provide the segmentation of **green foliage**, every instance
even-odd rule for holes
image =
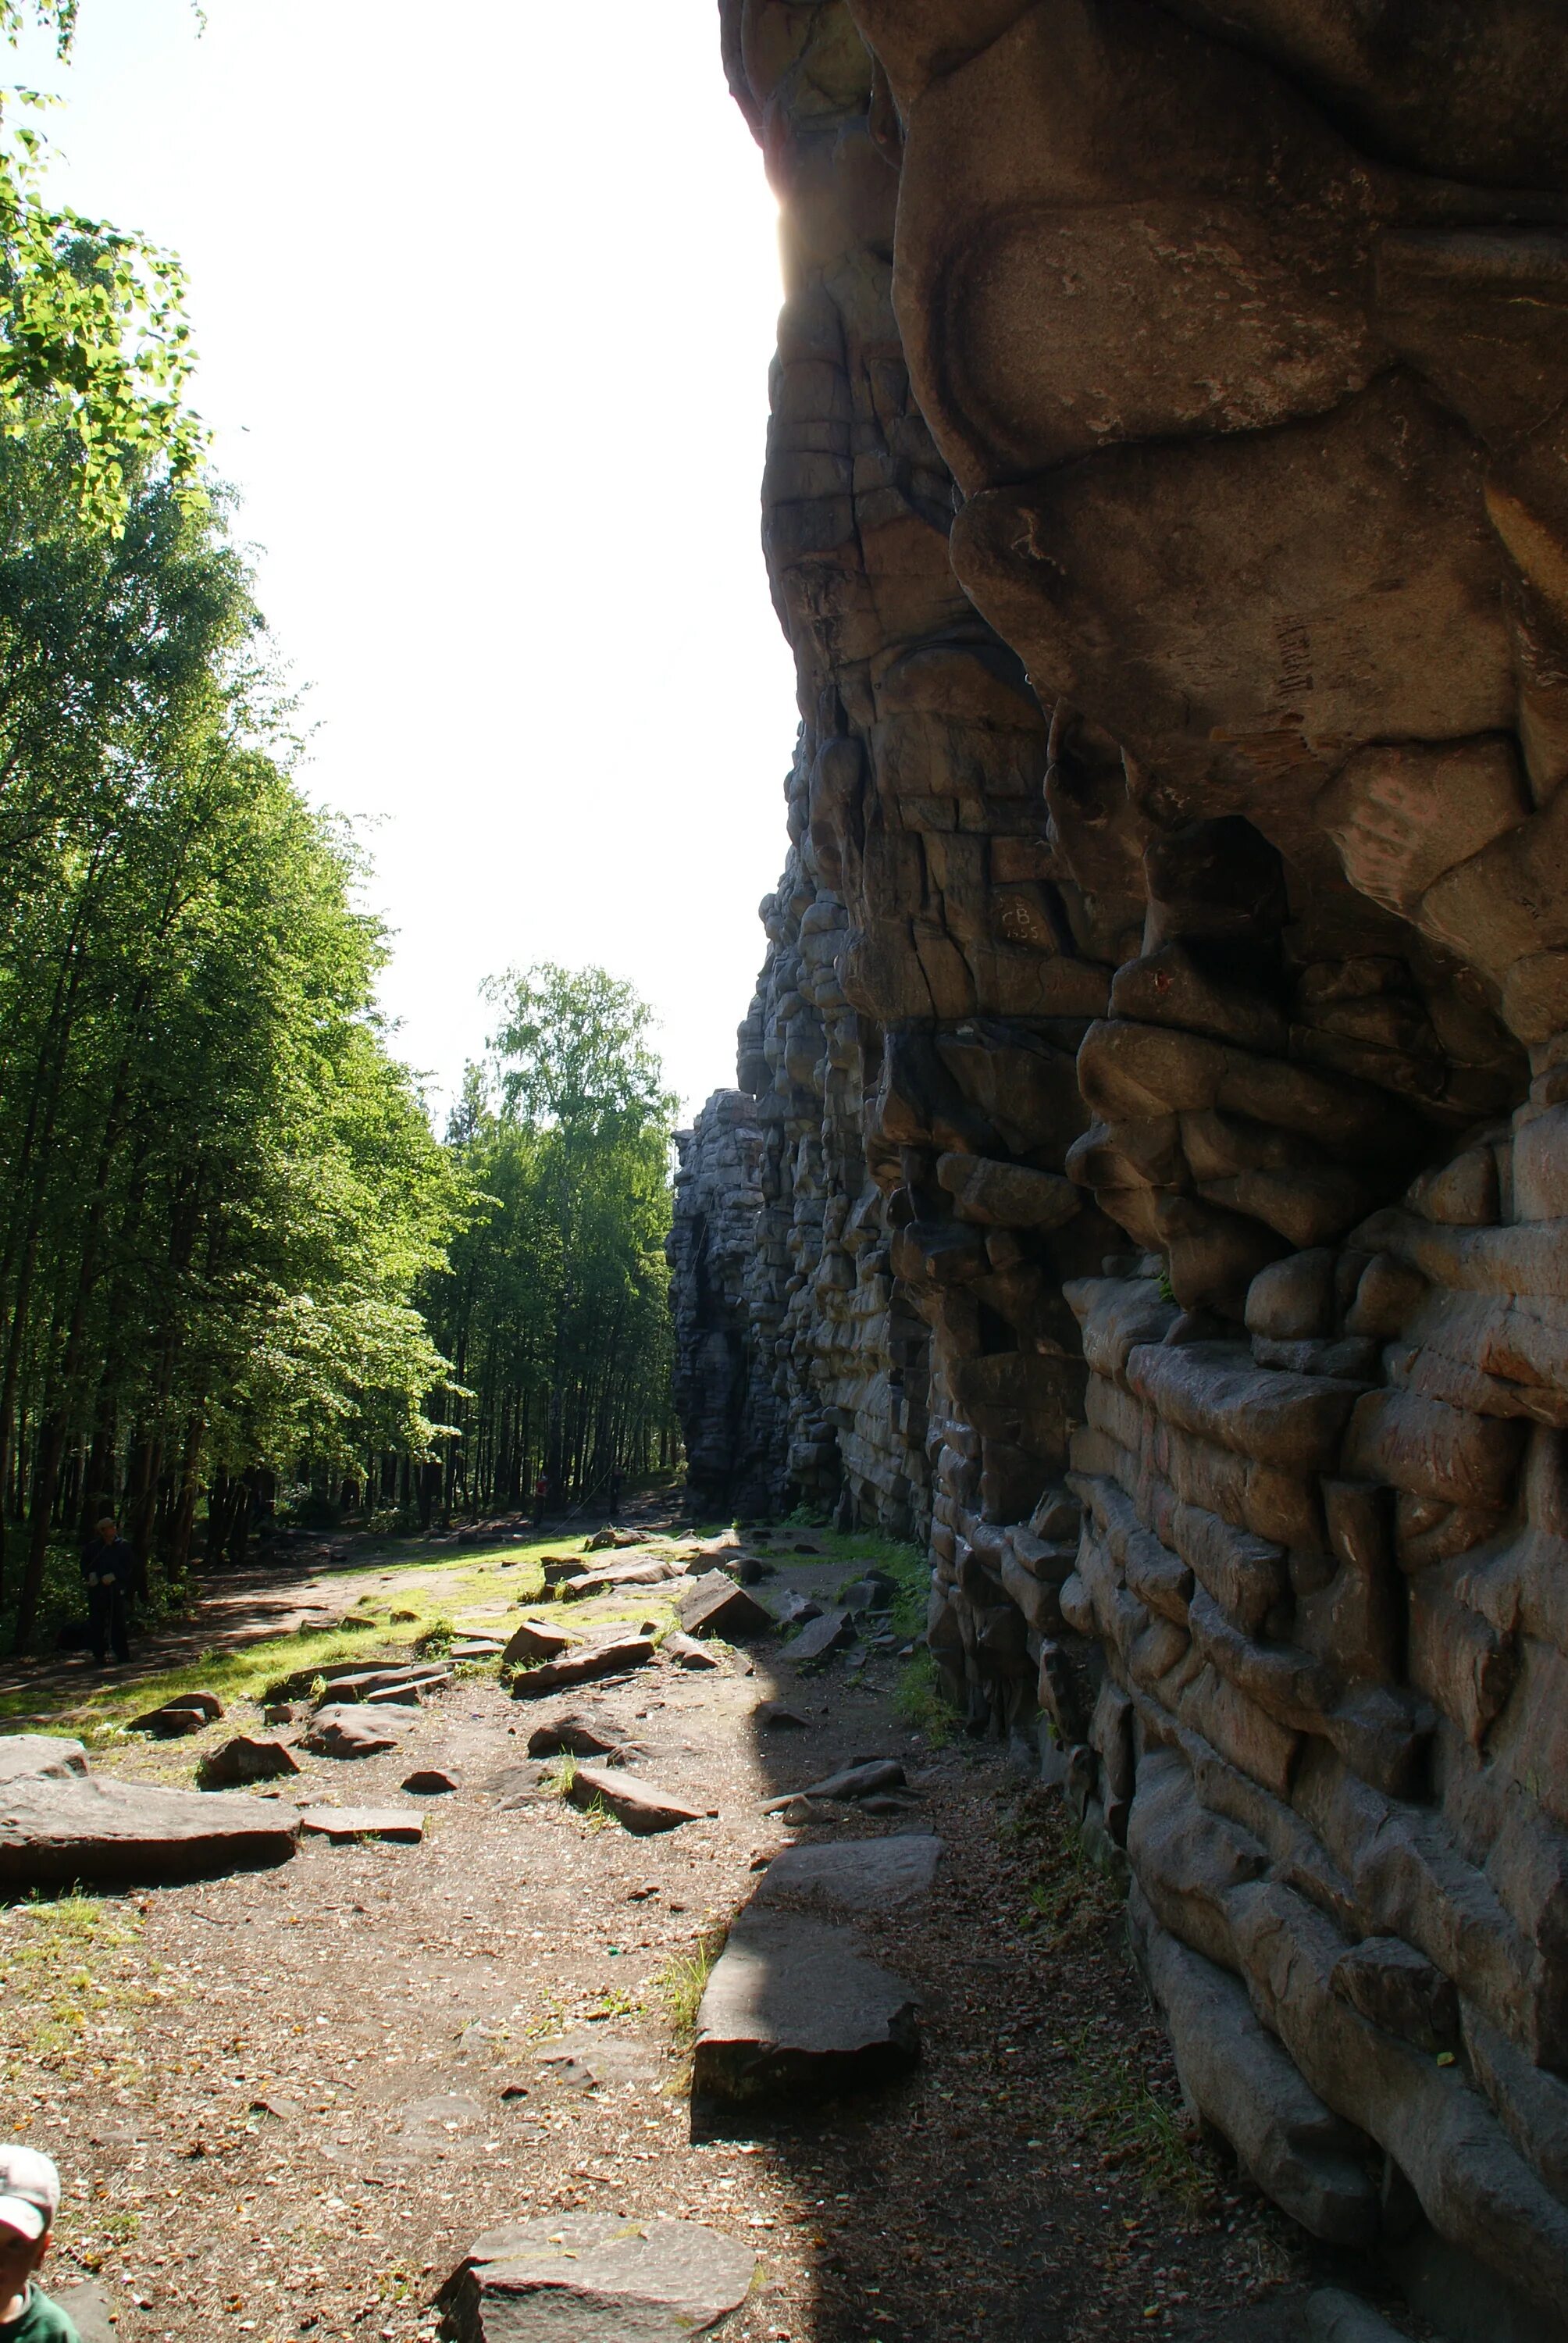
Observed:
[[[244,566],[226,536],[221,502],[185,507],[160,466],[136,469],[117,538],[80,520],[70,419],[57,413],[49,430],[0,443],[0,1507],[30,1516],[19,1624],[25,1637],[45,1591],[50,1535],[74,1536],[65,1503],[129,1494],[132,1532],[182,1570],[203,1484],[218,1513],[246,1504],[262,1473],[365,1470],[367,1454],[430,1454],[437,1436],[422,1403],[447,1372],[412,1299],[468,1208],[454,1164],[431,1136],[407,1073],[390,1059],[372,1006],[383,939],[350,902],[358,868],[348,840],[299,792]]]
[[[650,1013],[631,990],[596,968],[574,972],[548,965],[498,980],[488,989],[502,1011],[488,1062],[471,1069],[447,1134],[451,1156],[477,1207],[428,1290],[430,1322],[460,1384],[450,1419],[461,1436],[449,1456],[447,1503],[469,1506],[522,1503],[541,1468],[557,1493],[606,1499],[614,1473],[641,1473],[669,1461],[673,1442],[668,1391],[671,1353],[665,1242],[670,1222],[669,1134],[675,1109],[646,1039]]]
[[[182,270],[175,256],[139,236],[116,229],[46,200],[40,183],[45,144],[31,120],[15,124],[7,139],[0,104],[0,432],[15,437],[63,416],[76,444],[74,486],[77,513],[87,527],[116,533],[127,520],[132,472],[153,458],[162,465],[183,503],[198,504],[206,433],[184,398],[194,362]],[[75,0],[34,0],[33,17],[55,27],[61,55],[69,49],[76,12]],[[22,0],[0,0],[0,35],[15,43],[27,20]],[[26,91],[10,93],[12,105],[35,111],[45,102]]]
[[[720,1923],[706,1927],[697,1938],[690,1953],[673,1954],[652,1981],[652,1990],[663,2004],[678,2044],[688,2046],[695,2036],[699,2010],[712,1970],[725,1946],[729,1928]]]
[[[1193,2211],[1208,2194],[1208,2180],[1171,2106],[1151,2090],[1120,2040],[1107,2039],[1093,2023],[1081,2026],[1067,2046],[1076,2071],[1058,2099],[1059,2115],[1093,2138],[1104,2165],[1131,2170],[1153,2187],[1173,2195]]]
[[[921,1733],[932,1747],[945,1746],[953,1739],[960,1717],[942,1692],[933,1654],[922,1646],[901,1664],[892,1697],[892,1706],[901,1719]]]

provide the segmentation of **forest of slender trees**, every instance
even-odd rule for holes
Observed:
[[[69,1584],[75,1544],[99,1513],[118,1513],[156,1584],[178,1583],[195,1550],[238,1556],[256,1519],[386,1513],[407,1523],[522,1502],[542,1471],[560,1502],[588,1499],[672,1458],[664,1256],[671,1113],[636,998],[600,971],[539,970],[498,983],[496,1042],[439,1141],[374,1013],[380,932],[353,904],[357,869],[349,841],[301,795],[266,662],[266,643],[217,499],[182,500],[158,461],[126,458],[129,504],[117,533],[82,515],[75,438],[63,421],[0,443],[0,1599],[25,1644],[52,1582]]]
[[[646,1040],[649,1014],[629,989],[595,968],[575,973],[548,966],[502,980],[490,989],[503,1015],[488,1063],[470,1069],[464,1096],[449,1124],[448,1145],[477,1201],[474,1218],[451,1244],[448,1267],[431,1282],[429,1324],[453,1366],[449,1442],[438,1473],[422,1477],[427,1505],[438,1482],[448,1511],[518,1507],[543,1473],[553,1503],[608,1501],[619,1481],[671,1464],[676,1439],[669,1396],[671,1347],[664,1242],[669,1222],[669,1150],[674,1105]]]
[[[357,1519],[393,1529],[523,1502],[542,1473],[557,1503],[589,1503],[674,1458],[665,1275],[672,1117],[639,1001],[602,971],[538,968],[496,982],[497,1033],[440,1138],[375,1008],[385,936],[357,904],[363,872],[350,835],[304,795],[273,653],[186,394],[191,361],[179,266],[166,253],[44,199],[35,133],[13,120],[16,93],[0,95],[0,1639],[25,1649],[74,1598],[78,1545],[95,1519],[113,1513],[136,1547],[146,1602],[179,1593],[193,1557],[240,1559],[257,1527]],[[0,0],[0,38],[16,39],[29,12],[70,45],[75,0]]]

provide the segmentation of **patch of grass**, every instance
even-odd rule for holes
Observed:
[[[699,1933],[691,1952],[673,1955],[651,1981],[651,1990],[663,2004],[678,2045],[687,2047],[695,2036],[698,2013],[711,1971],[723,1949],[728,1934],[728,1926],[715,1923]]]
[[[23,2021],[24,2032],[12,2034],[7,2046],[27,2061],[72,2053],[90,2026],[131,1998],[131,1989],[113,1956],[137,1939],[141,1925],[116,1912],[112,1917],[98,1900],[75,1893],[53,1899],[36,1897],[11,1909],[0,1940],[0,2009]]]
[[[568,1796],[576,1779],[578,1764],[577,1755],[570,1752],[561,1752],[553,1762],[551,1767],[543,1778],[543,1785],[552,1794],[564,1799]]]
[[[946,1746],[953,1738],[961,1721],[960,1712],[950,1703],[941,1688],[934,1655],[923,1645],[901,1664],[892,1694],[892,1707],[903,1721],[922,1734],[931,1747]]]
[[[1089,2135],[1100,2147],[1103,2165],[1133,2171],[1153,2187],[1174,2194],[1194,2210],[1206,2198],[1210,2185],[1173,2109],[1148,2088],[1134,2066],[1117,2045],[1094,2040],[1094,2025],[1087,2023],[1067,2045],[1077,2073],[1058,2097],[1060,2115]]]
[[[1093,1860],[1068,1809],[1059,1798],[1045,1802],[1036,1795],[1014,1809],[1017,1833],[1036,1837],[1034,1874],[1027,1891],[1022,1930],[1041,1935],[1051,1950],[1064,1950],[1089,1939],[1120,1914],[1122,1900],[1115,1880]]]

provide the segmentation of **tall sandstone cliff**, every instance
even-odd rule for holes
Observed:
[[[694,1482],[748,1508],[807,1501],[930,1543],[931,1647],[970,1724],[1036,1750],[1108,1858],[1128,1865],[1132,1936],[1192,2101],[1280,2203],[1321,2238],[1396,2249],[1459,2299],[1476,2263],[1504,2279],[1520,2335],[1568,2332],[1568,41],[1548,0],[721,0],[724,59],[784,207],[786,276],[764,484],[764,541],[776,603],[797,658],[802,724],[788,789],[789,850],[738,1071],[685,1137],[674,1250],[682,1394]]]

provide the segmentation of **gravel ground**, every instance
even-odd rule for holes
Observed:
[[[629,1680],[541,1703],[514,1701],[487,1672],[460,1677],[426,1706],[397,1753],[351,1763],[304,1756],[298,1803],[417,1804],[427,1822],[423,1845],[308,1843],[281,1869],[102,1901],[47,1903],[0,1911],[0,2036],[14,2130],[55,2156],[68,2186],[54,2283],[90,2279],[76,2306],[150,2343],[432,2337],[437,2290],[480,2230],[558,2207],[699,2217],[755,2246],[759,2284],[723,2332],[739,2343],[847,2343],[849,2338],[1121,2338],[1151,2334],[1203,2343],[1286,2343],[1306,2287],[1336,2272],[1208,2147],[1187,2137],[1165,2047],[1125,1952],[1115,1896],[1082,1863],[1060,1807],[986,1746],[932,1747],[895,1715],[892,1660],[804,1678],[762,1650],[690,1674],[661,1659]],[[744,2138],[694,2138],[678,2008],[697,1963],[774,1852],[796,1839],[930,1826],[946,1848],[932,1897],[861,1924],[868,1946],[918,1993],[925,2056],[912,2077],[872,2097],[758,2118]],[[641,1839],[519,1777],[532,1725],[568,1708],[593,1712],[638,1737],[646,1774],[719,1816]],[[914,1816],[791,1832],[760,1803],[867,1754],[902,1757],[920,1796]],[[259,1717],[239,1706],[196,1742],[126,1745],[96,1766],[144,1780],[189,1781],[202,1752]],[[435,1765],[457,1778],[455,1795],[406,1800],[403,1776]],[[807,1717],[808,1731],[763,1730],[757,1711],[777,1697]],[[808,1589],[829,1565],[803,1564],[787,1575]]]

